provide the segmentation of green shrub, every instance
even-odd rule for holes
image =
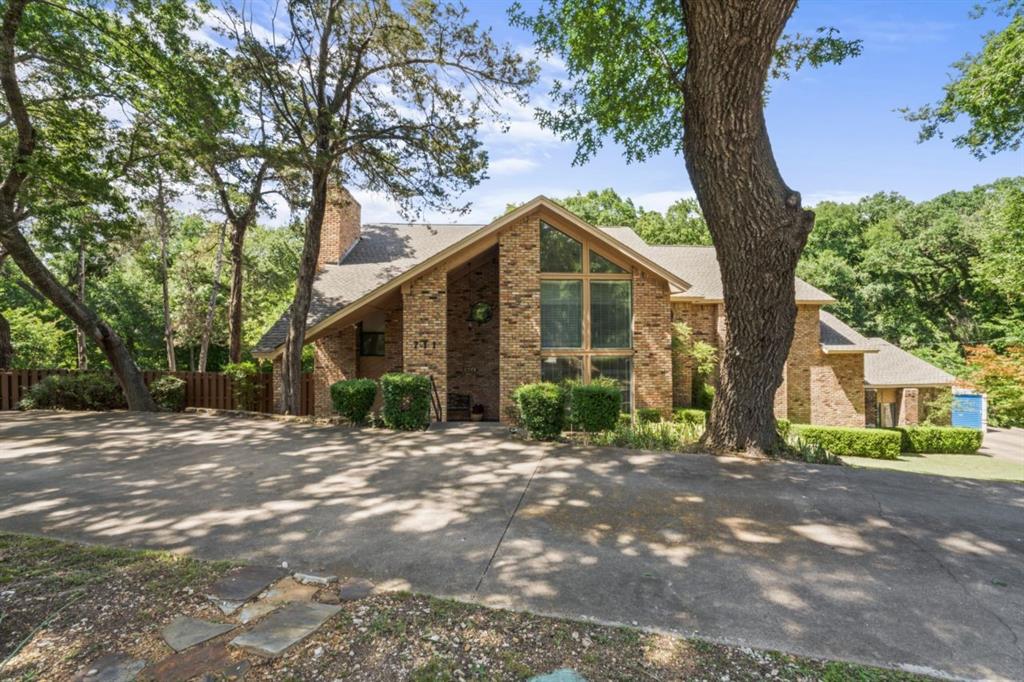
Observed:
[[[350,422],[354,424],[361,424],[365,423],[375,400],[377,392],[377,385],[376,381],[366,378],[344,380],[332,384],[330,388],[332,403],[335,411]]]
[[[380,382],[383,401],[381,415],[384,425],[389,428],[403,430],[413,430],[424,429],[429,425],[431,404],[431,383],[428,377],[414,374],[402,373],[388,373],[381,377]]]
[[[110,374],[105,372],[76,372],[48,376],[30,388],[24,398],[19,404],[20,409],[53,409],[103,411],[125,407],[123,393]]]
[[[583,431],[592,433],[615,428],[620,412],[622,401],[619,385],[611,379],[597,378],[586,384],[575,382],[569,385],[569,411],[573,426]]]
[[[693,404],[695,408],[706,411],[710,411],[711,409],[715,394],[715,386],[704,382],[700,382],[694,386]]]
[[[800,460],[808,463],[817,464],[840,465],[841,461],[838,456],[830,452],[820,444],[808,442],[798,436],[788,447],[793,456]]]
[[[154,380],[149,386],[151,396],[158,406],[169,411],[179,412],[185,408],[186,388],[186,380],[170,375],[164,375]]]
[[[254,362],[227,363],[223,369],[223,373],[230,379],[231,383],[235,409],[251,411],[257,407],[258,387],[258,379],[259,369]]]
[[[637,422],[642,424],[662,422],[662,415],[657,409],[651,408],[641,408],[636,410],[636,414]]]
[[[791,428],[791,422],[786,419],[777,419],[776,422],[777,432],[780,438],[784,441],[788,441]]]
[[[635,426],[629,423],[617,425],[614,430],[601,432],[592,436],[590,442],[595,445],[602,445],[638,449],[669,451],[682,451],[698,441],[703,431],[703,425],[698,427],[692,424],[661,421],[644,423],[638,422]]]
[[[808,444],[821,446],[831,454],[841,456],[856,456],[883,459],[898,459],[900,452],[900,434],[891,430],[848,427],[835,427],[794,424],[789,428],[792,435]]]
[[[954,427],[920,426],[895,428],[890,430],[899,432],[901,439],[901,451],[908,453],[937,454],[975,454],[981,446],[983,435],[980,430]]]
[[[687,408],[677,408],[673,414],[673,421],[677,423],[688,424],[702,428],[706,425],[707,417],[707,412],[701,409]]]
[[[541,382],[521,386],[514,391],[513,397],[518,407],[523,425],[531,437],[540,440],[550,440],[559,436],[564,426],[565,418],[566,391],[553,383]],[[616,408],[616,419],[618,414],[618,408]]]

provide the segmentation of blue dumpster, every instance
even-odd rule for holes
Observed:
[[[984,396],[980,394],[955,394],[953,398],[952,419],[952,426],[971,428],[981,430],[983,426]]]

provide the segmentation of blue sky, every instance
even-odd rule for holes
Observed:
[[[896,191],[918,201],[955,189],[964,189],[1005,176],[1024,174],[1024,153],[1005,153],[981,161],[944,139],[917,144],[917,129],[894,110],[903,106],[914,107],[937,100],[953,71],[949,64],[981,47],[983,33],[1004,27],[1008,20],[989,12],[979,20],[968,17],[975,0],[906,2],[841,0],[803,1],[796,11],[786,31],[810,32],[820,26],[835,26],[846,37],[864,40],[863,55],[842,65],[799,72],[788,81],[774,82],[766,114],[775,153],[785,180],[811,204],[827,199],[848,201],[881,190]],[[490,177],[463,197],[474,204],[469,216],[427,215],[427,219],[457,222],[490,222],[510,202],[522,202],[542,193],[556,198],[579,191],[611,187],[644,207],[661,211],[677,198],[693,194],[681,157],[666,154],[642,164],[626,165],[619,148],[610,142],[588,165],[572,167],[574,147],[541,130],[532,117],[533,107],[544,104],[550,78],[559,76],[558,64],[548,61],[528,107],[510,107],[510,131],[487,130],[483,136],[492,164]],[[466,0],[475,18],[492,27],[496,37],[523,50],[533,51],[529,34],[508,25],[504,0]],[[392,206],[381,197],[357,192],[366,222],[400,219]]]

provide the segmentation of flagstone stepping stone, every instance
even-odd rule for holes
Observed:
[[[586,682],[585,678],[574,670],[565,667],[543,675],[536,676],[529,678],[527,682]]]
[[[200,676],[209,676],[217,679],[230,678],[232,670],[238,669],[243,672],[248,669],[248,661],[235,662],[231,653],[224,644],[214,644],[191,649],[185,652],[173,654],[146,668],[144,672],[145,679],[157,682],[177,682],[181,680],[190,680]],[[239,673],[235,671],[234,676],[238,677]],[[243,668],[239,668],[240,664],[245,664]]]
[[[352,601],[364,598],[370,595],[374,589],[374,584],[368,580],[360,579],[351,579],[344,582],[340,587],[338,593],[341,599],[347,601]]]
[[[248,623],[261,617],[274,610],[283,604],[293,602],[311,601],[320,588],[313,585],[303,585],[290,578],[283,578],[261,594],[256,602],[244,606],[239,614],[239,620],[244,624]]]
[[[295,644],[314,632],[327,620],[338,612],[342,607],[312,602],[294,602],[284,606],[269,615],[251,630],[240,635],[231,641],[231,645],[245,649],[264,656],[273,657],[279,656]]]
[[[293,576],[298,582],[309,585],[315,585],[323,587],[339,581],[336,575],[326,575],[307,573],[295,573]]]
[[[129,682],[135,679],[145,666],[145,661],[134,659],[126,655],[118,653],[114,653],[101,656],[82,668],[72,679],[73,682]]]
[[[242,566],[230,570],[211,587],[209,597],[215,601],[226,602],[243,602],[247,601],[261,592],[272,583],[285,575],[285,571],[277,567],[253,566]]]
[[[176,651],[179,652],[230,631],[237,626],[233,624],[217,623],[184,616],[179,616],[162,630],[161,634],[169,646]]]

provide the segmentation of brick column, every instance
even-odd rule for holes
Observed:
[[[878,413],[877,404],[877,392],[873,389],[865,389],[864,395],[865,417],[865,426],[870,427],[878,427],[877,419]]]
[[[441,421],[447,420],[447,272],[444,267],[438,266],[417,278],[403,288],[403,321],[402,340],[405,372],[433,377],[441,404]],[[431,419],[435,418],[432,410]]]
[[[314,415],[318,417],[326,417],[334,414],[330,393],[330,386],[338,381],[357,377],[357,342],[355,326],[348,326],[333,334],[318,338],[314,343]]]
[[[272,360],[272,412],[280,414],[284,412],[283,385],[283,353]]]
[[[898,424],[900,426],[908,426],[917,425],[919,420],[919,393],[917,388],[905,388],[900,392],[902,393],[900,402]]]
[[[634,270],[633,283],[633,338],[634,356],[633,367],[635,408],[655,408],[666,418],[670,418],[673,401],[673,362],[671,344],[671,307],[668,283],[659,277]]]
[[[540,381],[541,338],[540,333],[540,277],[539,246],[540,224],[539,217],[533,217],[509,226],[499,236],[499,418],[506,423],[508,409],[513,403],[511,396],[514,390],[521,385]]]

